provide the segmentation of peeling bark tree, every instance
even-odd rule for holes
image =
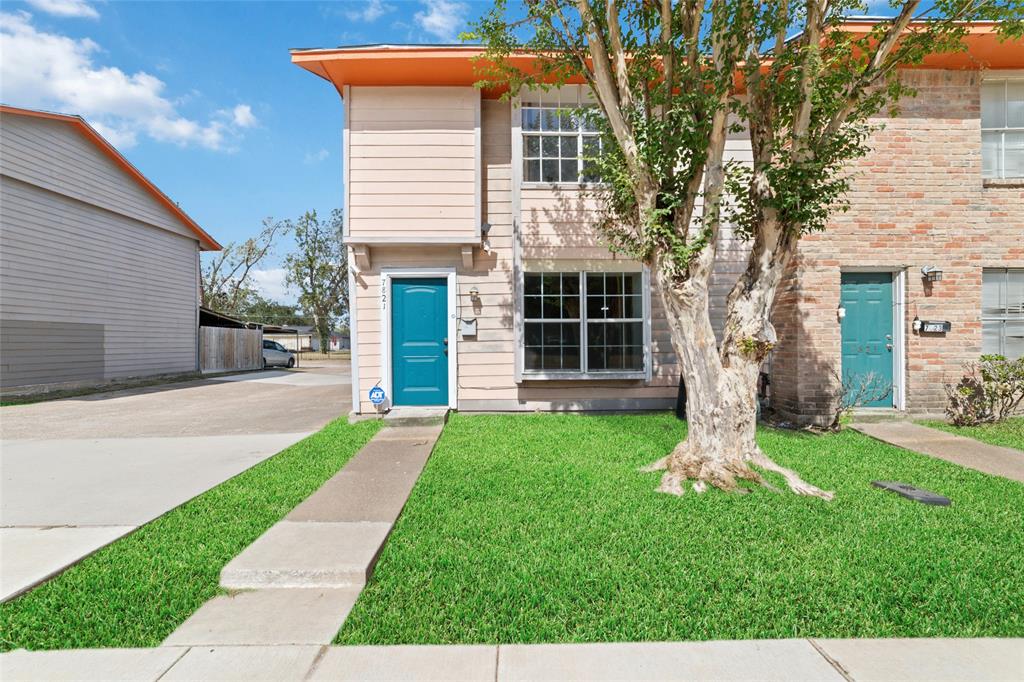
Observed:
[[[832,493],[817,488],[768,458],[755,443],[756,389],[761,364],[776,340],[769,315],[778,285],[802,235],[824,229],[831,214],[844,209],[849,180],[843,168],[866,153],[871,117],[912,93],[899,83],[897,66],[919,64],[927,54],[960,49],[968,20],[999,20],[1002,33],[1020,38],[1023,0],[939,0],[920,13],[917,0],[897,5],[896,16],[855,32],[848,29],[842,17],[866,11],[862,2],[811,0],[796,4],[739,0],[530,0],[510,13],[506,0],[499,0],[470,35],[486,43],[486,53],[477,63],[484,84],[509,86],[512,93],[524,86],[548,87],[576,79],[590,86],[598,104],[604,145],[597,164],[605,184],[593,190],[606,208],[600,227],[612,249],[648,264],[656,277],[688,395],[688,437],[647,470],[665,470],[659,490],[681,495],[688,480],[698,492],[710,486],[737,491],[740,479],[767,485],[762,470],[780,474],[793,492],[831,500]],[[728,296],[724,336],[718,344],[709,319],[709,283],[722,223],[727,223],[752,244],[746,268]],[[726,161],[724,151],[729,131],[748,130],[754,158],[752,167]],[[514,55],[534,55],[527,68]]]

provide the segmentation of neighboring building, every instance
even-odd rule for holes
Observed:
[[[313,349],[314,337],[313,327],[309,325],[285,325],[278,327],[264,327],[264,338],[281,344],[285,349],[295,351],[309,351]]]
[[[264,338],[276,341],[289,350],[321,352],[320,340],[312,325],[283,325],[285,326],[264,332]],[[348,331],[338,330],[331,331],[329,343],[331,351],[345,350],[350,347]]]
[[[199,251],[220,249],[217,243],[80,117],[2,106],[0,110],[0,385],[5,391],[93,384],[124,378],[190,372],[198,369]]]
[[[581,193],[582,149],[597,140],[557,110],[587,103],[586,88],[571,85],[545,92],[523,92],[507,101],[473,87],[475,47],[373,46],[293,51],[292,62],[332,82],[344,100],[345,239],[350,255],[353,400],[356,412],[374,412],[367,392],[379,384],[391,405],[441,404],[462,410],[596,410],[669,408],[676,398],[679,374],[659,300],[644,266],[610,253],[592,227],[595,205]],[[896,390],[887,407],[918,412],[940,411],[944,402],[942,382],[958,377],[962,363],[990,350],[1019,356],[1024,332],[1024,42],[998,42],[989,25],[972,28],[967,53],[929,57],[923,68],[903,72],[921,91],[875,138],[876,152],[862,161],[850,212],[837,216],[829,232],[805,239],[790,277],[779,290],[775,314],[780,343],[768,366],[774,405],[785,415],[801,421],[822,421],[832,371],[876,372],[891,378]],[[747,246],[725,231],[713,284],[712,321],[721,329],[726,295],[744,264]],[[726,147],[733,159],[750,160],[749,139],[737,133]],[[913,319],[951,322],[947,333],[917,332]],[[922,267],[942,269],[942,281],[924,282]],[[893,315],[862,313],[866,309],[891,310]]]

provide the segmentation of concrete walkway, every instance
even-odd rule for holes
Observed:
[[[1024,482],[1024,452],[1014,449],[996,446],[905,421],[891,421],[872,423],[852,423],[852,428],[878,440],[986,473]]]
[[[348,369],[339,364],[332,367],[312,367],[297,371],[260,372],[101,393],[41,403],[0,408],[0,555],[0,601],[13,598],[133,530],[291,445],[349,410],[350,387]]]
[[[714,680],[910,681],[1015,681],[1024,680],[1024,639],[925,639],[825,640],[773,640],[648,643],[428,646],[367,646],[345,647],[307,646],[219,646],[29,652],[19,651],[0,655],[0,678],[7,682],[26,680],[138,680],[142,681],[195,680],[406,680],[511,681]]]
[[[386,426],[334,476],[221,570],[221,587],[240,592],[210,600],[169,636],[164,645],[327,645],[333,640],[370,576],[378,556],[442,430],[443,422],[424,426]]]

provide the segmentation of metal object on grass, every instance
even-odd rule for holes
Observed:
[[[924,504],[940,506],[949,506],[952,502],[946,497],[933,492],[918,488],[905,483],[889,481],[872,481],[873,486],[893,492],[904,497]]]

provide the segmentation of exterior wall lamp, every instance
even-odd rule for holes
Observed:
[[[469,294],[471,301],[475,302],[479,302],[480,298],[479,290],[475,285],[469,290]]]
[[[480,227],[480,230],[482,242],[481,246],[485,253],[490,254],[491,252],[491,247],[488,236],[492,226],[489,222],[483,222]]]
[[[922,276],[923,279],[928,282],[942,281],[943,271],[935,266],[928,265],[921,268]]]

